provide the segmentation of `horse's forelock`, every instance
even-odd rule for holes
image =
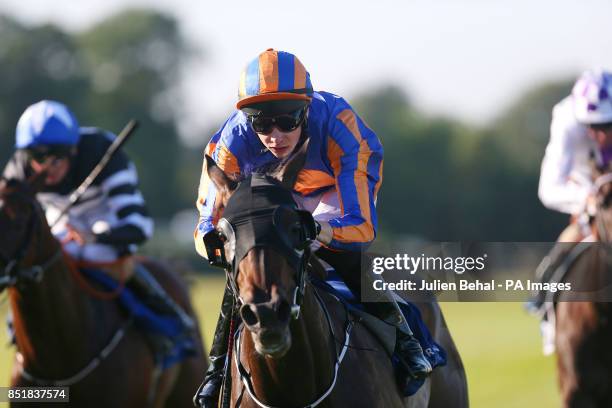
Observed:
[[[8,198],[15,197],[23,199],[27,199],[33,196],[34,192],[29,184],[23,181],[14,178],[8,179],[3,178],[0,182],[0,198]]]

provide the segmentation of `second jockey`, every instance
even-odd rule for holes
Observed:
[[[187,334],[194,326],[192,319],[174,302],[144,266],[133,261],[132,256],[138,246],[150,238],[153,232],[153,221],[148,213],[144,199],[138,188],[138,178],[135,166],[123,151],[117,151],[102,171],[78,201],[63,215],[58,219],[69,202],[69,196],[90,174],[114,140],[116,135],[102,129],[90,127],[80,127],[74,114],[64,104],[51,100],[43,100],[28,107],[19,119],[16,131],[16,151],[4,169],[3,178],[10,179],[28,180],[38,175],[44,177],[42,189],[35,195],[43,208],[54,235],[62,244],[64,251],[79,265],[98,268],[118,280],[124,279],[127,285],[145,304],[158,313],[176,317],[182,322]]]
[[[539,187],[539,196],[542,202],[547,208],[571,215],[570,225],[562,232],[558,239],[558,244],[540,266],[537,277],[542,281],[547,282],[575,243],[586,239],[591,233],[590,222],[595,210],[593,191],[593,166],[600,168],[608,167],[612,162],[612,74],[602,69],[585,71],[574,84],[571,94],[555,105],[550,130],[550,138],[542,164]],[[544,300],[543,293],[539,293],[529,307],[538,310]]]

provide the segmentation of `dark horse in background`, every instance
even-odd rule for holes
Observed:
[[[433,337],[448,353],[448,364],[435,370],[416,394],[405,399],[397,385],[391,360],[376,337],[332,295],[312,285],[313,270],[301,270],[273,245],[259,245],[250,249],[239,263],[236,274],[229,277],[244,326],[230,342],[231,387],[227,387],[222,394],[229,396],[231,407],[359,407],[417,407],[462,408],[468,406],[467,381],[462,363],[437,303],[423,303],[418,306]],[[307,141],[295,156],[274,173],[284,189],[291,189],[303,164]],[[221,193],[220,205],[226,206],[238,184],[226,175],[209,158],[207,171],[209,176]],[[303,227],[297,211],[291,209],[275,227],[286,230],[288,234]],[[238,247],[240,239],[233,241],[225,235],[225,253]],[[303,296],[296,296],[296,289],[303,285]]]
[[[557,354],[558,378],[564,407],[593,408],[598,407],[612,407],[612,302],[612,207],[612,172],[596,174],[595,178],[597,211],[593,224],[593,233],[596,243],[592,244],[580,243],[573,249],[580,252],[568,269],[562,281],[572,283],[572,292],[562,293],[557,297],[555,346]],[[581,298],[577,299],[574,291],[581,291]]]
[[[7,289],[12,313],[17,350],[10,385],[14,387],[35,386],[69,386],[70,407],[192,407],[191,397],[207,364],[203,351],[201,339],[197,339],[196,355],[185,359],[163,371],[157,370],[151,351],[144,334],[134,326],[117,302],[94,298],[79,285],[58,241],[52,235],[42,210],[35,198],[34,189],[25,182],[0,180],[0,289]],[[190,315],[194,316],[185,285],[166,266],[149,259],[141,260],[167,291]]]

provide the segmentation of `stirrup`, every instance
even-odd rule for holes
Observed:
[[[206,373],[203,381],[193,398],[194,405],[204,408],[217,408],[224,377],[225,373],[225,362],[226,356],[225,354],[221,356],[210,357],[211,363]]]

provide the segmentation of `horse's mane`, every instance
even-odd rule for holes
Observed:
[[[0,198],[5,197],[9,195],[17,195],[25,197],[36,194],[34,188],[28,183],[22,180],[15,178],[0,178]]]

